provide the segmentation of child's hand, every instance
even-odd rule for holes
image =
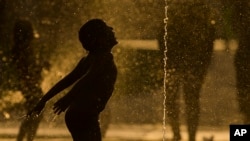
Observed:
[[[55,114],[59,114],[58,115],[62,112],[63,112],[68,108],[69,104],[69,100],[64,97],[63,97],[57,101],[54,105],[53,109]]]
[[[39,116],[39,115],[44,108],[46,103],[45,101],[39,101],[37,105],[30,111],[28,112],[27,116],[30,117]]]

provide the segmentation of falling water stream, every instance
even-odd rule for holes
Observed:
[[[167,73],[167,53],[166,55],[167,51],[167,38],[168,38],[167,34],[167,30],[168,16],[168,5],[167,0],[165,0],[165,16],[164,21],[165,27],[164,42],[165,47],[164,52],[164,59],[163,57],[164,65],[164,79],[163,94],[164,98],[163,99],[163,141],[165,141],[166,137],[166,95],[167,95],[166,91],[166,87],[167,79],[166,81]]]

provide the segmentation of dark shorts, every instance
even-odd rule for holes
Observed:
[[[87,114],[84,112],[76,110],[70,109],[66,112],[65,119],[66,125],[72,136],[74,141],[101,141],[101,135],[98,118],[98,114]]]

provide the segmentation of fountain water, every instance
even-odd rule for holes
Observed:
[[[167,53],[166,55],[167,51],[167,31],[168,15],[168,4],[167,0],[165,0],[165,16],[164,21],[165,27],[164,42],[165,47],[164,52],[164,59],[163,57],[164,63],[164,81],[163,85],[164,83],[163,90],[164,88],[163,93],[164,98],[163,103],[163,141],[165,141],[166,135],[166,95],[167,95],[166,91],[166,87],[167,79],[166,81],[167,73]]]

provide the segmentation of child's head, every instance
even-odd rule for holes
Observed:
[[[86,23],[80,28],[79,35],[79,39],[85,49],[91,52],[107,51],[111,49],[117,42],[114,36],[113,30],[111,27],[107,26],[105,22],[103,20],[99,19],[92,19]]]

